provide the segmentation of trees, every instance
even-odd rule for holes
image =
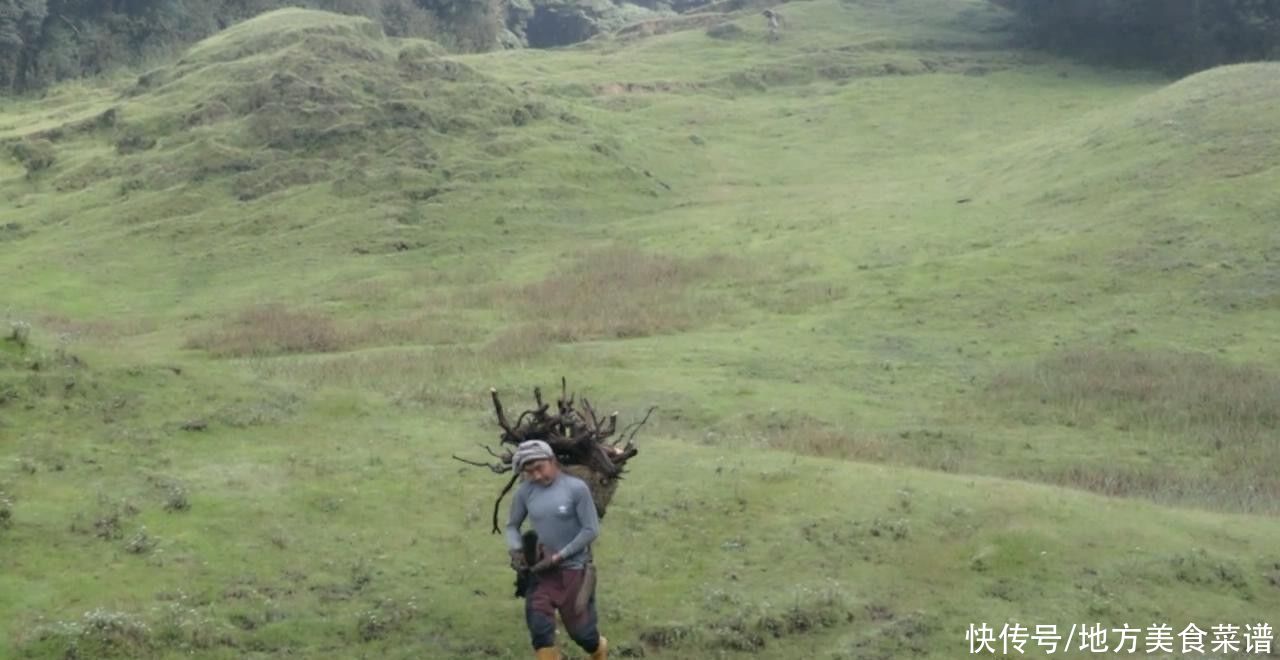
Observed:
[[[1036,42],[1043,46],[1122,64],[1157,65],[1172,71],[1183,73],[1225,63],[1272,58],[1280,54],[1280,4],[1268,0],[1073,0],[991,0],[1018,13]]]
[[[43,24],[48,14],[45,0],[0,0],[0,85],[10,88],[23,86],[29,76],[32,63],[32,45],[37,42],[41,34]]]

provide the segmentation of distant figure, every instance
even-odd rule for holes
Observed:
[[[778,39],[780,35],[780,27],[783,22],[781,15],[771,9],[765,9],[762,13],[766,18],[768,22],[768,37],[770,41],[774,41]]]

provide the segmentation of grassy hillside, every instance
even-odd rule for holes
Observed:
[[[0,271],[7,319],[31,325],[0,346],[0,644],[13,657],[524,657],[527,645],[499,541],[487,532],[499,480],[449,459],[495,437],[486,389],[519,395],[560,378],[632,420],[651,404],[660,406],[598,542],[603,630],[620,648],[649,657],[889,658],[963,655],[969,623],[1168,625],[1280,622],[1280,472],[1276,270],[1273,65],[1226,67],[1179,81],[1086,68],[1014,48],[1004,13],[979,0],[815,0],[785,5],[783,38],[770,43],[754,10],[652,23],[570,49],[448,58],[430,43],[387,38],[364,20],[288,9],[230,28],[159,69],[0,102],[0,139],[13,158],[0,169]]]

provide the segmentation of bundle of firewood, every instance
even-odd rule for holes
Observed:
[[[618,413],[614,412],[602,418],[584,396],[581,400],[581,409],[576,407],[576,395],[568,395],[566,382],[562,377],[562,391],[553,411],[550,403],[544,402],[540,388],[533,390],[536,407],[522,412],[513,424],[509,421],[496,390],[490,390],[498,424],[501,428],[500,445],[511,446],[499,452],[487,447],[483,448],[498,462],[489,463],[473,461],[455,456],[456,460],[479,467],[486,467],[499,475],[511,471],[514,447],[527,440],[542,440],[551,447],[565,471],[584,480],[590,488],[599,516],[603,518],[628,461],[638,453],[634,440],[636,434],[648,419],[653,407],[639,420],[618,431]],[[514,473],[494,504],[493,531],[499,533],[498,516],[500,502],[510,490],[520,475]]]

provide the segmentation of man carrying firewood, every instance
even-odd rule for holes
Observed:
[[[557,609],[571,638],[594,660],[607,659],[607,641],[598,631],[595,598],[595,574],[590,545],[598,535],[599,520],[590,489],[584,481],[563,471],[550,444],[540,440],[529,440],[518,445],[512,456],[512,468],[525,479],[513,496],[505,535],[513,569],[530,572],[530,584],[525,596],[525,615],[537,660],[561,660],[555,641]],[[538,538],[539,555],[531,567],[525,555],[520,528],[527,516]]]

